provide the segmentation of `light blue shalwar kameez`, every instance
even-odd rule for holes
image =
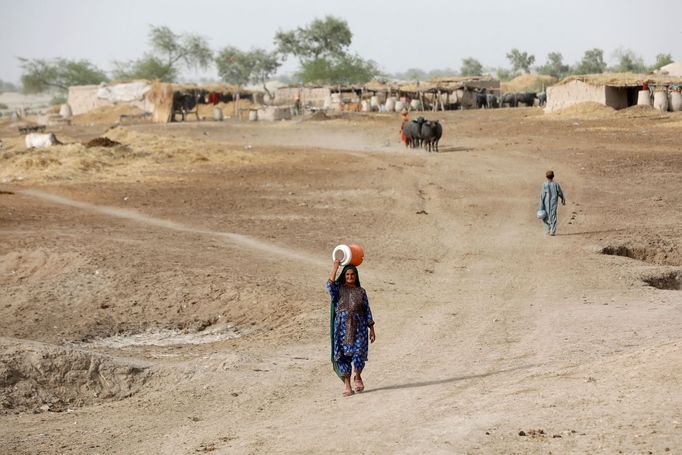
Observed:
[[[561,188],[559,184],[551,180],[547,180],[543,184],[540,195],[540,204],[539,209],[546,211],[547,215],[543,221],[544,225],[544,232],[552,236],[556,234],[557,210],[558,202],[559,198],[563,202],[565,202],[564,196]]]

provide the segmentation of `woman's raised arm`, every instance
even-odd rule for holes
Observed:
[[[329,281],[334,282],[336,278],[336,274],[338,270],[340,264],[340,260],[339,259],[335,259],[333,263],[332,269],[330,273],[329,280]]]

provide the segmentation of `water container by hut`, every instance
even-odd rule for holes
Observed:
[[[389,97],[386,101],[385,105],[385,109],[387,112],[391,112],[395,111],[396,99],[395,97]]]
[[[651,101],[650,92],[647,90],[640,90],[638,93],[638,98],[637,105],[640,105],[651,106]]]
[[[670,94],[670,106],[671,110],[675,112],[682,111],[682,92],[678,91],[672,91]]]
[[[216,121],[222,121],[223,119],[223,113],[222,109],[218,107],[214,107],[213,112],[213,120]]]
[[[411,100],[410,105],[411,110],[420,111],[424,110],[423,109],[423,106],[421,100],[416,99],[412,99],[414,100]]]
[[[257,121],[258,119],[258,111],[255,109],[250,109],[249,112],[249,121]]]
[[[667,90],[659,90],[654,92],[654,100],[653,104],[654,108],[658,109],[664,112],[668,110],[668,101]]]
[[[69,104],[65,103],[61,105],[59,113],[64,119],[68,119],[72,118],[72,110]]]

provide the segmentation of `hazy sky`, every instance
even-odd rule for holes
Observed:
[[[682,61],[682,0],[573,0],[569,1],[549,0],[426,0],[422,2],[397,0],[245,0],[241,1],[183,0],[117,0],[109,2],[97,0],[0,0],[0,79],[17,83],[21,73],[16,57],[87,59],[104,70],[111,71],[111,61],[136,59],[148,50],[149,25],[165,25],[179,33],[194,33],[204,36],[215,51],[229,44],[245,50],[254,47],[272,49],[273,36],[278,29],[290,30],[326,15],[341,17],[347,21],[353,34],[351,50],[374,60],[387,72],[398,72],[413,67],[425,69],[446,68],[460,69],[462,58],[474,57],[487,67],[510,67],[505,55],[512,47],[536,56],[536,64],[545,64],[548,52],[561,52],[565,63],[572,64],[580,60],[587,49],[602,48],[608,64],[613,62],[613,51],[620,47],[633,50],[651,65],[657,53],[671,53],[675,61]],[[297,64],[291,60],[283,67],[284,72],[295,70]],[[184,75],[191,78],[201,74],[188,72]]]

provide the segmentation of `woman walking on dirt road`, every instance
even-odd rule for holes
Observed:
[[[550,170],[545,173],[547,179],[543,184],[540,195],[540,203],[539,210],[543,210],[546,212],[546,216],[543,220],[545,234],[553,236],[556,234],[557,211],[558,201],[559,197],[561,199],[562,205],[565,205],[565,198],[559,183],[553,181],[554,177],[554,172]]]
[[[336,275],[340,262],[337,258],[333,263],[332,269],[326,286],[331,298],[331,359],[335,372],[344,382],[343,396],[350,396],[356,392],[361,392],[365,389],[361,374],[367,360],[368,346],[368,339],[373,343],[375,339],[374,323],[366,292],[361,286],[357,269],[354,265],[345,265],[337,279]],[[354,380],[355,392],[351,385],[351,372],[355,370]]]

